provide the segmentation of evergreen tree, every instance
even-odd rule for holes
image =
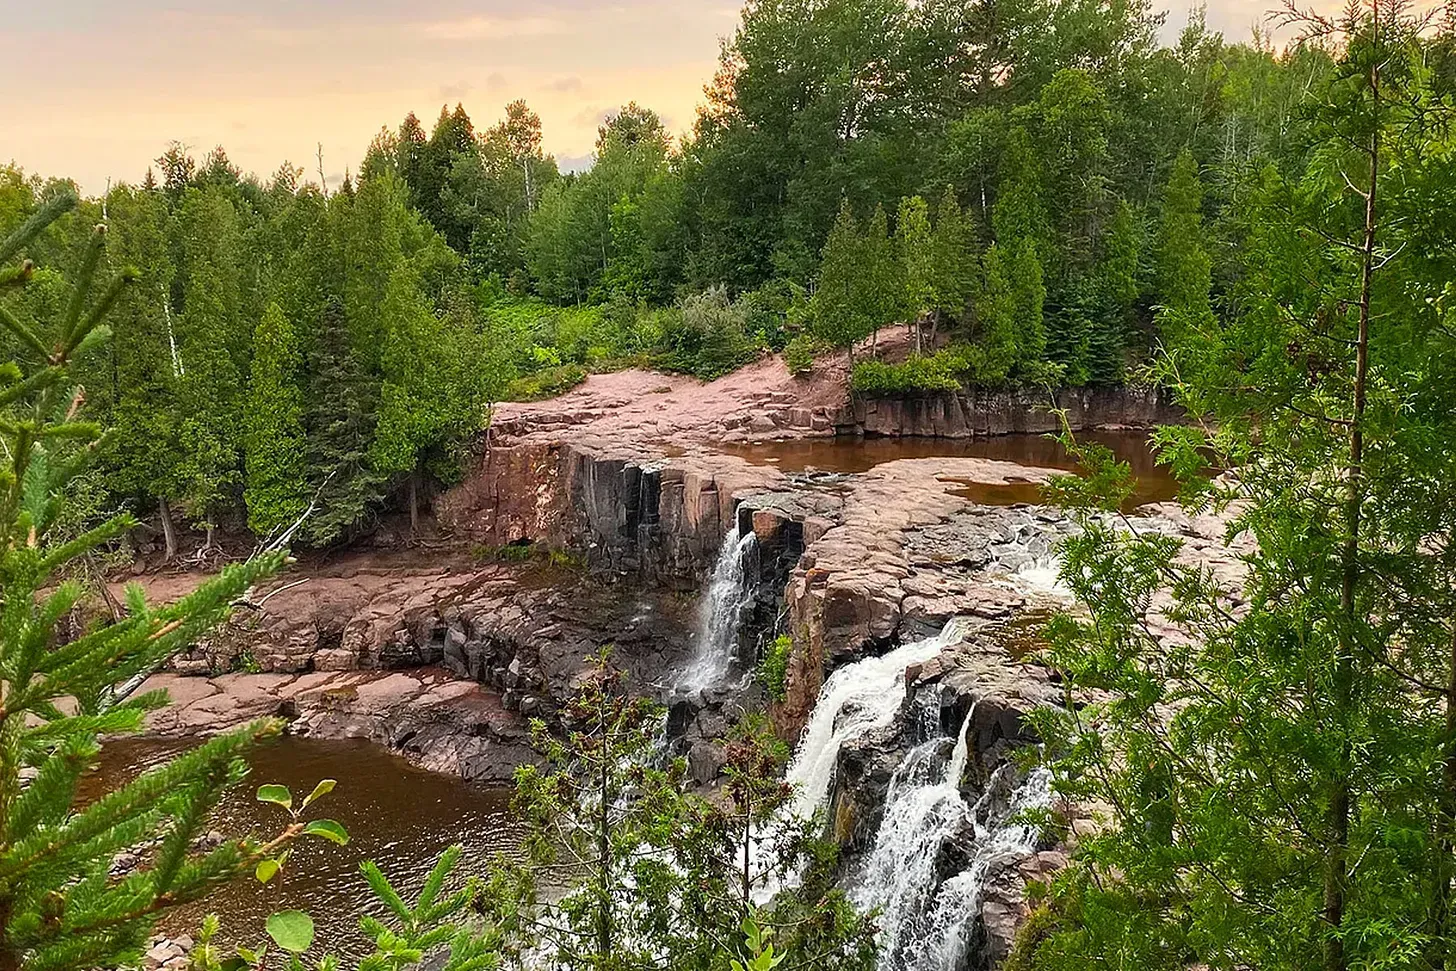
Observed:
[[[974,223],[961,208],[953,188],[947,186],[938,208],[932,242],[932,273],[936,327],[943,319],[953,323],[963,318],[970,304],[976,285],[976,239]]]
[[[409,219],[405,187],[390,174],[363,183],[351,205],[335,201],[330,208],[339,207],[343,263],[342,300],[355,352],[366,373],[377,373],[386,330],[383,308],[389,281],[404,259],[405,236]]]
[[[1452,221],[1451,173],[1443,158],[1456,105],[1431,88],[1425,17],[1401,4],[1383,4],[1313,25],[1338,46],[1342,59],[1309,100],[1312,150],[1293,172],[1262,174],[1229,315],[1217,328],[1172,323],[1157,370],[1196,421],[1160,431],[1155,440],[1182,480],[1188,513],[1222,512],[1242,571],[1221,577],[1175,535],[1131,531],[1113,514],[1133,487],[1108,454],[1085,448],[1092,474],[1055,487],[1085,530],[1063,546],[1064,578],[1082,603],[1078,614],[1053,623],[1051,660],[1093,703],[1074,712],[1043,712],[1040,726],[1064,759],[1057,784],[1065,796],[1109,806],[1109,826],[1084,840],[1079,865],[1063,876],[1021,960],[1042,969],[1236,967],[1273,969],[1446,968],[1456,957],[1451,904],[1456,796],[1456,698],[1451,441],[1456,431],[1449,371],[1456,356],[1449,305],[1451,241],[1437,226]],[[1197,230],[1197,172],[1185,154],[1169,183],[1160,242],[1162,295],[1202,318],[1207,306],[1206,261],[1171,229]]]
[[[313,547],[325,547],[353,533],[366,522],[372,508],[382,497],[382,480],[369,461],[376,421],[374,393],[355,355],[342,303],[336,300],[327,303],[320,312],[308,358],[309,385],[304,420],[306,440],[306,494],[317,497],[317,508],[300,529],[300,539]]]
[[[993,243],[987,250],[983,260],[984,278],[979,290],[976,309],[976,347],[980,349],[981,357],[976,376],[983,383],[995,385],[1007,380],[1018,361],[1019,338],[1014,291],[1001,247]]]
[[[877,206],[860,242],[860,267],[862,290],[860,297],[868,317],[871,335],[876,334],[880,328],[898,321],[905,313],[905,267],[897,256],[894,238],[890,235],[887,213],[882,206]]]
[[[116,337],[112,345],[115,385],[112,433],[107,458],[111,488],[120,495],[159,505],[168,561],[177,554],[178,541],[168,502],[182,494],[180,471],[183,462],[178,395],[182,368],[170,298],[174,271],[169,252],[169,214],[162,194],[119,187],[108,197],[110,252],[138,272],[137,282],[122,294],[110,318]]]
[[[301,361],[292,327],[278,304],[270,304],[256,330],[247,410],[246,469],[245,499],[249,527],[259,536],[273,535],[293,524],[307,506],[304,465],[306,454],[302,423],[302,402],[298,381]]]
[[[240,291],[239,244],[236,212],[223,189],[187,189],[177,216],[183,257],[184,312],[177,321],[179,438],[185,458],[179,471],[181,495],[190,516],[212,530],[221,511],[240,486],[242,381],[239,361],[246,361],[246,342],[238,339],[244,328],[239,318]]]
[[[876,323],[869,306],[863,298],[867,279],[863,241],[851,206],[846,199],[825,245],[818,283],[811,302],[811,312],[815,333],[821,339],[835,346],[847,348],[852,364],[854,345],[872,333]]]
[[[1133,305],[1138,295],[1139,245],[1136,220],[1130,206],[1120,198],[1114,205],[1111,222],[1104,235],[1097,275],[1091,287],[1089,319],[1089,347],[1087,357],[1088,380],[1093,384],[1114,385],[1122,381],[1128,336],[1132,328]]]
[[[224,789],[240,781],[245,769],[238,756],[280,730],[277,722],[263,721],[219,736],[79,810],[74,805],[79,779],[96,761],[100,737],[141,731],[145,713],[166,702],[160,693],[125,698],[115,686],[150,669],[210,630],[245,589],[280,566],[280,554],[235,565],[169,607],[151,608],[135,586],[128,593],[127,615],[116,623],[99,625],[69,644],[58,643],[56,624],[82,600],[82,586],[64,578],[77,559],[122,535],[133,523],[122,515],[66,543],[50,535],[64,490],[95,456],[99,429],[77,415],[85,396],[69,384],[70,363],[80,349],[108,338],[103,321],[134,274],[127,270],[98,288],[104,233],[99,227],[87,246],[67,310],[44,330],[34,330],[0,306],[0,323],[41,358],[32,368],[6,364],[5,469],[0,474],[0,563],[5,611],[0,627],[0,665],[4,670],[4,704],[0,708],[0,967],[29,971],[64,971],[135,966],[156,919],[171,908],[197,900],[220,883],[238,876],[291,842],[305,827],[289,827],[271,842],[229,841],[212,851],[196,852],[193,844]],[[2,265],[76,201],[60,193],[0,245]],[[121,876],[112,875],[113,857],[132,848],[146,856],[151,864]],[[0,271],[2,284],[23,287],[33,272],[26,264]]]
[[[896,245],[905,284],[904,312],[913,331],[917,353],[921,350],[922,336],[919,324],[922,316],[940,305],[941,301],[934,287],[937,282],[936,240],[932,231],[927,204],[923,198],[915,196],[901,199],[896,225]]]
[[[1196,161],[1190,151],[1184,149],[1177,157],[1163,197],[1161,218],[1157,240],[1156,265],[1159,304],[1158,325],[1165,333],[1174,328],[1200,327],[1210,320],[1211,260],[1204,247],[1202,213],[1203,190]]]
[[[1010,291],[1010,302],[1013,325],[1016,334],[1017,368],[1028,374],[1034,374],[1047,359],[1047,333],[1044,316],[1044,307],[1046,295],[1041,262],[1031,238],[1012,239],[1008,245],[1009,259],[1005,262]]]

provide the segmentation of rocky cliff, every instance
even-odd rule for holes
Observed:
[[[925,436],[951,438],[970,438],[1008,434],[1058,432],[1061,428],[1057,410],[1063,410],[1073,431],[1115,427],[1144,428],[1181,421],[1184,414],[1161,391],[1147,388],[1087,388],[1060,390],[1052,400],[1044,391],[973,391],[888,398],[855,398],[836,422],[840,432],[874,436]]]

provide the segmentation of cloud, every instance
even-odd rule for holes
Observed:
[[[583,83],[581,78],[576,76],[569,76],[552,81],[545,85],[545,90],[557,93],[566,94],[579,93],[583,91]]]
[[[436,40],[459,41],[537,37],[563,33],[567,30],[565,23],[557,19],[541,17],[500,18],[474,16],[462,18],[415,24],[415,29],[424,36]]]
[[[617,113],[617,109],[611,108],[587,107],[577,112],[572,118],[572,123],[580,127],[594,129],[604,125]]]
[[[461,100],[470,94],[473,89],[473,85],[469,81],[461,80],[454,83],[442,85],[437,89],[437,96],[444,101]]]
[[[560,156],[556,158],[559,170],[565,173],[576,173],[585,171],[591,168],[594,162],[594,155],[586,155],[582,156]]]

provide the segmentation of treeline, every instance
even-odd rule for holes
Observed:
[[[867,392],[906,392],[980,383],[1116,384],[1148,353],[1170,308],[1212,315],[1243,271],[1241,199],[1258,187],[1264,167],[1296,171],[1304,160],[1302,92],[1334,63],[1318,46],[1227,45],[1195,21],[1172,49],[1156,44],[1157,19],[1142,5],[1010,0],[980,3],[793,0],[747,6],[691,134],[675,140],[652,110],[629,104],[602,124],[591,170],[565,175],[542,149],[541,120],[521,101],[481,132],[461,106],[443,110],[429,134],[414,115],[377,135],[358,170],[331,193],[286,164],[268,179],[239,173],[220,147],[199,162],[174,146],[141,181],[88,201],[32,253],[55,279],[7,303],[21,317],[36,317],[64,280],[85,272],[69,243],[96,221],[111,226],[110,260],[142,274],[114,321],[118,341],[77,366],[99,415],[117,429],[88,494],[98,506],[118,498],[161,512],[171,548],[174,521],[277,531],[317,501],[300,540],[324,546],[366,529],[381,509],[415,509],[419,492],[449,479],[493,400],[557,394],[594,370],[640,363],[710,378],[784,347],[799,370],[823,347],[851,348],[887,324],[909,323],[916,352],[907,363],[861,362],[854,383]],[[19,224],[56,186],[9,168],[0,173],[0,231]]]

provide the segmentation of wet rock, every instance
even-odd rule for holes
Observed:
[[[703,740],[693,742],[688,751],[687,760],[688,777],[694,782],[700,785],[707,785],[715,781],[727,759],[726,749],[720,744]]]

